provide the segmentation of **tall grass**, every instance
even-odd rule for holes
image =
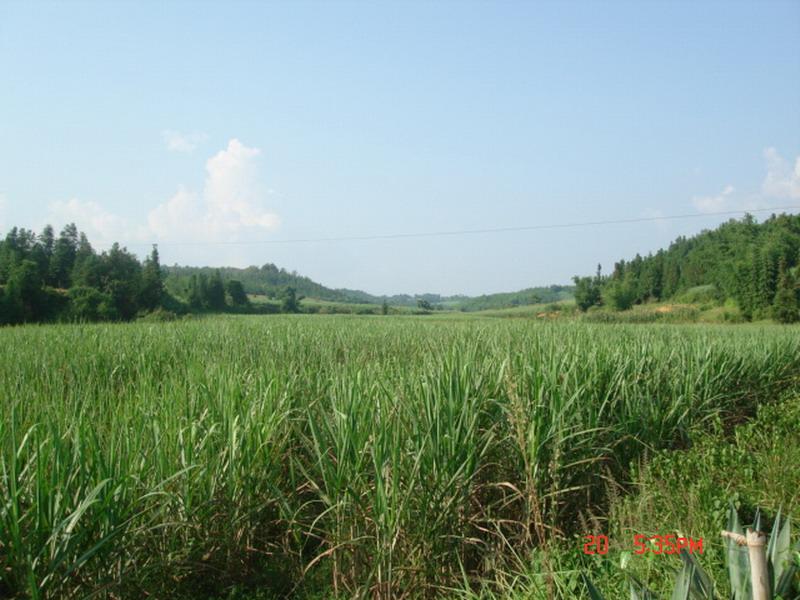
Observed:
[[[433,596],[491,575],[510,556],[535,547],[545,551],[549,540],[575,530],[581,515],[604,505],[604,477],[622,478],[643,449],[686,445],[707,419],[744,417],[762,403],[799,386],[800,340],[797,330],[774,327],[617,326],[519,321],[285,316],[221,318],[182,323],[28,327],[0,330],[0,593],[34,597],[218,597],[236,586],[276,597],[324,589],[344,597]]]

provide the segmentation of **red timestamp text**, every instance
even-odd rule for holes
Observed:
[[[673,534],[646,536],[642,534],[635,534],[633,538],[633,554],[639,555],[648,553],[657,554],[678,554],[682,551],[701,554],[703,553],[703,538],[694,539],[689,537],[677,536]],[[584,535],[583,553],[589,555],[604,555],[608,553],[609,547],[609,538],[604,535]]]

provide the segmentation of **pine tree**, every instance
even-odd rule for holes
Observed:
[[[142,273],[142,283],[139,298],[140,304],[144,309],[153,310],[160,305],[164,295],[164,286],[157,247],[154,245],[150,255],[145,261]]]
[[[77,254],[79,237],[77,229],[74,223],[68,225],[64,228],[55,242],[52,255],[50,261],[48,278],[56,287],[67,288],[71,287],[71,277]]]
[[[210,279],[208,285],[206,292],[206,300],[209,308],[217,311],[224,310],[226,306],[225,297],[225,290],[220,271],[216,270]]]
[[[204,300],[200,284],[199,278],[197,274],[193,274],[189,280],[187,293],[188,303],[192,309],[198,310],[203,308]]]

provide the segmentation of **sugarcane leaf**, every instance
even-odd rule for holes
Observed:
[[[603,596],[599,592],[595,587],[591,581],[586,575],[582,573],[581,576],[584,583],[588,591],[589,596],[591,600],[604,600]]]
[[[713,583],[711,579],[704,570],[693,555],[683,549],[680,554],[684,566],[690,567],[691,576],[690,581],[690,590],[692,597],[701,600],[714,600]]]
[[[761,513],[760,507],[757,507],[756,510],[753,526],[753,530],[759,532],[763,531],[763,521]]]
[[[726,537],[724,540],[726,547],[726,554],[730,586],[732,591],[732,600],[750,600],[749,569],[749,561],[746,548],[738,546],[732,539]],[[734,533],[740,534],[744,533],[735,507],[731,501],[729,508],[728,517],[727,530]]]
[[[639,579],[634,576],[629,574],[630,580],[630,584],[631,600],[656,600],[656,595],[643,584]]]
[[[781,576],[778,580],[774,591],[776,596],[784,597],[788,598],[792,592],[794,577],[800,569],[800,541],[790,551],[789,559],[782,572]],[[796,555],[796,560],[792,560],[791,553]]]
[[[693,578],[693,566],[685,561],[676,578],[674,588],[671,596],[671,600],[688,600],[690,595],[692,576]]]
[[[788,517],[781,524],[781,511],[779,510],[776,517],[767,547],[767,555],[768,563],[771,569],[773,587],[781,581],[783,572],[791,558],[791,523]]]

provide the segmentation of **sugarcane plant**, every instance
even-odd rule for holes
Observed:
[[[778,510],[768,541],[763,531],[763,521],[761,510],[757,509],[752,528],[743,529],[736,509],[732,504],[729,509],[727,530],[722,532],[726,546],[726,558],[731,592],[730,600],[795,600],[800,597],[793,589],[795,576],[800,568],[800,541],[792,549],[790,517],[783,517]],[[722,597],[716,591],[713,581],[693,555],[683,549],[680,553],[682,567],[677,573],[670,600],[718,600]],[[630,575],[630,600],[657,600],[661,597],[649,589],[637,578]],[[583,578],[590,600],[606,600],[584,573]]]

